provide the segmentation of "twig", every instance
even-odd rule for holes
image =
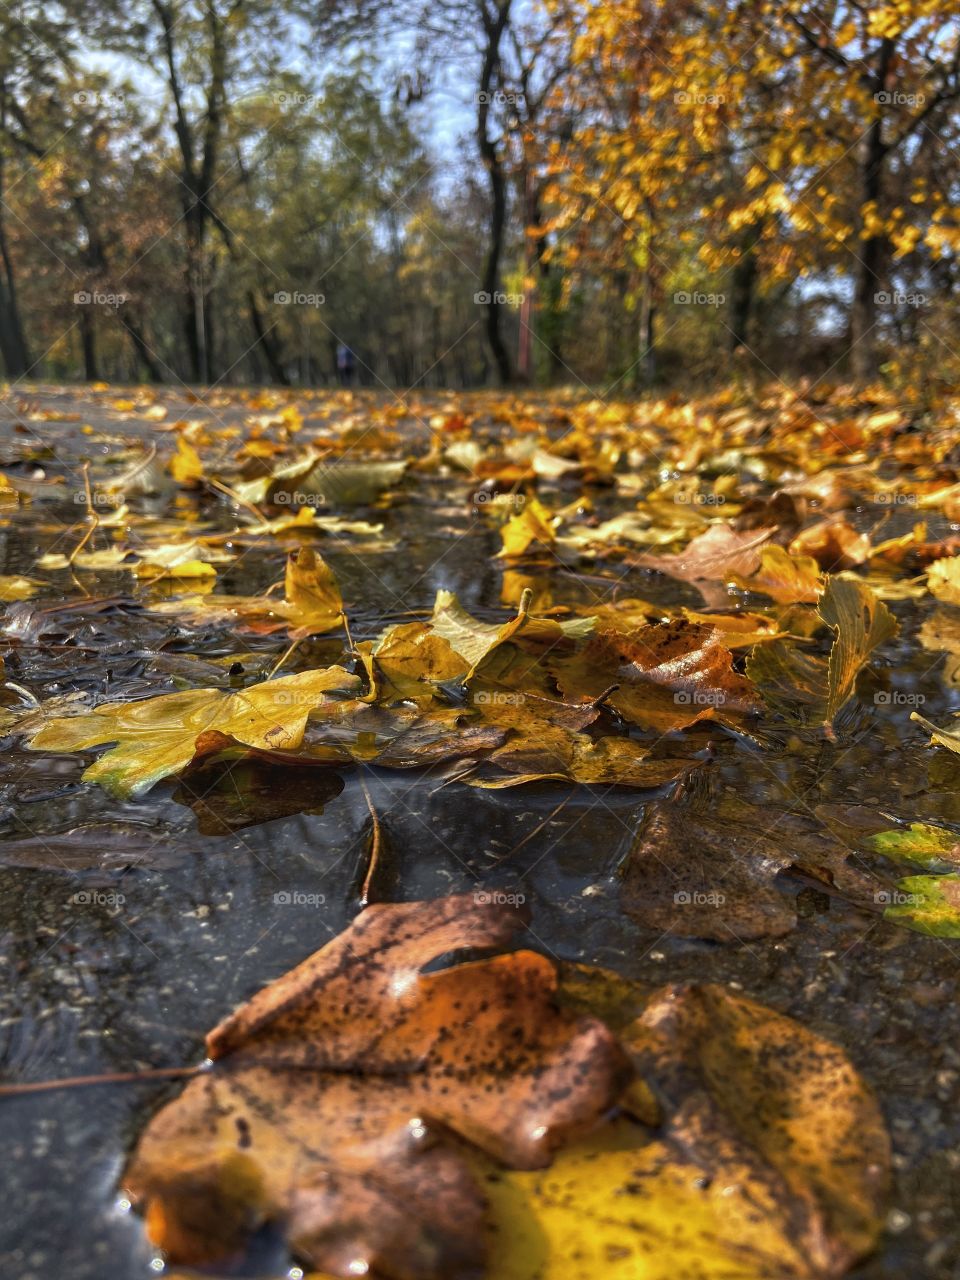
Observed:
[[[266,515],[255,506],[242,497],[236,490],[218,480],[211,478],[206,478],[206,484],[224,494],[253,516],[258,524],[263,525],[269,523]]]
[[[72,566],[77,557],[89,541],[101,523],[93,503],[89,475],[89,462],[84,462],[82,466],[87,510],[88,529],[68,558],[68,565]]]
[[[268,680],[272,679],[279,668],[283,666],[286,661],[298,647],[305,637],[300,636],[290,644],[270,670],[266,678]]]
[[[360,776],[359,781],[370,813],[372,826],[367,855],[367,864],[360,890],[360,905],[364,908],[370,905],[374,882],[379,869],[384,848],[384,839],[379,817],[364,778]]]
[[[132,1083],[152,1080],[189,1078],[205,1072],[209,1069],[203,1064],[189,1067],[152,1068],[137,1072],[120,1072],[64,1078],[56,1080],[29,1082],[14,1084],[0,1084],[0,1097],[10,1097],[51,1091],[59,1089],[114,1083]]]

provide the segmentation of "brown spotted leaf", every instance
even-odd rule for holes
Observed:
[[[662,733],[677,730],[707,719],[739,725],[760,707],[750,682],[734,669],[731,651],[723,644],[721,633],[713,627],[680,619],[641,627],[627,635],[609,630],[598,630],[575,656],[551,664],[566,699],[597,697],[613,685],[619,686],[604,700],[631,723]]]
[[[175,1264],[224,1263],[241,1256],[252,1233],[268,1223],[281,1229],[298,1260],[341,1277],[372,1273],[396,1280],[455,1280],[475,1276],[483,1269],[483,1198],[450,1131],[511,1168],[543,1167],[561,1141],[592,1126],[615,1101],[632,1075],[625,1054],[603,1023],[558,1007],[556,971],[544,957],[524,950],[425,973],[428,963],[456,951],[497,949],[508,943],[523,920],[515,909],[464,896],[423,903],[369,907],[343,934],[258,994],[209,1034],[206,1049],[215,1065],[155,1116],[142,1136],[125,1173],[125,1186],[146,1215],[149,1234]]]

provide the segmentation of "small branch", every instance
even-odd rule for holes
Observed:
[[[206,1072],[208,1068],[202,1064],[190,1067],[153,1068],[137,1072],[120,1072],[71,1077],[62,1079],[11,1084],[0,1084],[0,1097],[12,1097],[70,1088],[117,1083],[133,1083],[167,1079],[187,1079]]]

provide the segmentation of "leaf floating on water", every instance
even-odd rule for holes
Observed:
[[[425,903],[370,907],[338,938],[256,996],[207,1035],[207,1052],[216,1064],[155,1116],[143,1133],[123,1178],[129,1195],[145,1211],[148,1233],[174,1264],[209,1264],[237,1256],[261,1224],[276,1224],[299,1260],[345,1277],[369,1272],[398,1280],[457,1280],[476,1276],[484,1258],[483,1198],[461,1148],[447,1137],[447,1130],[512,1168],[545,1166],[560,1143],[597,1123],[633,1075],[626,1055],[604,1023],[557,1007],[557,976],[550,961],[525,950],[426,973],[422,968],[437,957],[465,949],[497,950],[509,942],[523,920],[515,909],[466,896]]]
[[[671,1280],[681,1276],[711,1280],[825,1280],[841,1276],[877,1243],[889,1187],[890,1153],[879,1107],[841,1050],[783,1016],[714,985],[669,986],[655,992],[642,1016],[622,1033],[665,1113],[656,1133],[624,1118],[562,1151],[548,1170],[533,1172],[487,1170],[486,1187],[491,1204],[491,1280]]]
[[[0,602],[5,603],[30,599],[42,589],[45,584],[24,576],[16,575],[0,575]]]
[[[332,692],[355,689],[360,681],[339,666],[278,678],[231,694],[217,689],[199,689],[133,702],[106,703],[95,710],[43,722],[42,712],[29,715],[28,745],[31,750],[72,751],[115,744],[84,772],[85,780],[96,781],[119,796],[141,796],[162,778],[181,771],[198,756],[233,742],[269,750],[287,750],[300,746],[309,714]]]
[[[605,701],[632,724],[661,733],[682,729],[706,719],[739,726],[760,707],[751,683],[734,669],[731,651],[722,643],[721,633],[711,626],[682,620],[648,625],[628,634],[600,629],[575,656],[549,663],[567,700],[594,698],[616,685]]]
[[[848,862],[848,850],[816,821],[769,805],[751,805],[728,793],[693,804],[661,801],[647,807],[642,826],[622,868],[622,899],[626,911],[646,928],[691,937],[734,943],[760,937],[784,935],[797,926],[796,902],[776,888],[777,875],[790,867],[804,873],[830,889],[872,908],[876,891],[883,884]]]
[[[827,659],[796,648],[796,643],[780,640],[758,647],[747,663],[747,673],[772,708],[789,716],[799,716],[807,722],[819,722],[831,729],[839,712],[854,694],[857,678],[876,649],[897,635],[898,625],[891,611],[865,584],[850,578],[829,577],[818,606],[818,617],[835,632],[833,642]]]
[[[939,876],[914,876],[901,879],[895,888],[880,899],[885,902],[884,918],[920,933],[938,937],[960,938],[960,874],[948,874]]]
[[[954,831],[924,823],[915,822],[904,828],[897,828],[875,833],[868,840],[874,850],[891,859],[913,863],[933,870],[945,864],[960,865],[960,839]]]

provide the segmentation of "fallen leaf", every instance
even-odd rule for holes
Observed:
[[[332,691],[349,691],[359,686],[359,680],[338,666],[279,678],[232,693],[216,689],[199,689],[136,701],[106,703],[92,710],[77,708],[76,714],[47,720],[34,716],[26,737],[29,749],[68,752],[116,743],[83,773],[85,780],[97,782],[119,796],[144,795],[158,780],[182,770],[204,751],[204,735],[214,735],[216,750],[224,745],[221,739],[263,749],[288,750],[300,745],[309,715]]]
[[[885,919],[920,933],[937,937],[960,938],[960,874],[909,876],[898,882],[895,890],[888,893],[879,900],[887,902],[884,912]]]
[[[894,616],[866,585],[856,580],[831,576],[820,598],[817,615],[833,630],[835,636],[827,659],[798,649],[795,643],[779,640],[756,648],[747,663],[747,673],[772,708],[788,716],[798,715],[810,722],[819,721],[831,729],[840,710],[854,694],[857,678],[875,649],[895,636],[898,628]]]
[[[492,1219],[490,1280],[702,1280],[835,1280],[874,1248],[881,1233],[890,1180],[890,1151],[879,1107],[840,1049],[784,1016],[715,985],[668,986],[654,993],[641,1017],[622,1033],[665,1115],[656,1134],[625,1117],[560,1152],[550,1168],[532,1173],[484,1168]]]
[[[595,698],[614,685],[619,686],[604,700],[627,720],[644,728],[663,733],[679,730],[706,719],[738,725],[760,705],[749,681],[734,670],[732,654],[715,628],[682,620],[651,624],[628,635],[600,629],[575,656],[549,662],[566,700]]]
[[[542,1168],[562,1142],[596,1123],[620,1095],[631,1075],[626,1055],[602,1022],[557,1007],[557,975],[550,961],[527,950],[424,973],[427,963],[456,951],[501,948],[522,922],[515,909],[471,895],[423,903],[371,906],[340,936],[257,995],[207,1035],[207,1053],[215,1065],[154,1117],[138,1142],[123,1178],[129,1196],[145,1213],[148,1234],[174,1265],[223,1262],[241,1255],[253,1233],[268,1222],[281,1229],[297,1259],[343,1277],[371,1273],[397,1280],[468,1280],[484,1265],[483,1199],[462,1149],[447,1137],[447,1130],[512,1168]]]
[[[870,906],[881,883],[848,863],[849,851],[820,823],[769,805],[753,805],[726,794],[705,797],[696,803],[667,800],[648,805],[639,831],[621,870],[624,909],[645,927],[681,936],[732,942],[786,934],[798,924],[795,899],[777,888],[777,875],[789,868],[800,871],[842,895]]]

